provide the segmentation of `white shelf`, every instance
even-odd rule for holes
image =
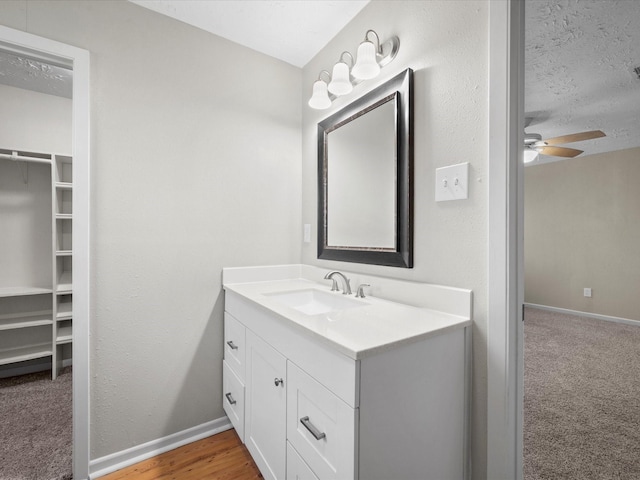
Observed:
[[[56,290],[56,294],[68,294],[72,293],[72,275],[70,271],[63,271],[58,279]]]
[[[73,197],[74,189],[72,156],[66,155],[28,152],[0,149],[0,157],[21,160],[49,163],[51,173],[44,191],[39,188],[38,195],[48,192],[51,196],[50,213],[52,221],[52,243],[45,252],[33,252],[48,256],[52,262],[52,275],[47,282],[41,284],[50,288],[28,286],[0,287],[0,366],[50,356],[52,364],[52,379],[56,378],[66,350],[56,346],[72,343],[72,263]]]
[[[58,310],[56,316],[56,320],[60,321],[63,320],[71,319],[73,314],[72,310],[72,306],[69,302],[69,304],[65,304],[61,305],[58,306]]]
[[[39,312],[32,312],[20,314],[10,314],[0,315],[0,330],[11,330],[21,328],[35,327],[45,325],[50,325],[53,323],[52,316],[52,311],[43,311]]]
[[[59,345],[73,342],[72,341],[72,325],[67,325],[69,326],[58,327],[58,330],[56,340],[56,344]]]
[[[32,295],[36,295],[52,293],[52,289],[42,288],[38,287],[22,286],[15,287],[0,287],[0,297],[12,297]]]
[[[52,347],[51,342],[48,343],[25,346],[18,348],[0,350],[0,365],[4,365],[16,362],[25,361],[52,355]]]

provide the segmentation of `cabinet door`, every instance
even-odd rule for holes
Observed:
[[[266,480],[281,480],[285,478],[286,458],[286,391],[284,383],[286,379],[286,359],[274,349],[251,331],[246,330],[246,340],[245,443],[262,474]]]

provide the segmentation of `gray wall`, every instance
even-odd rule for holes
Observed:
[[[487,194],[488,62],[488,3],[484,1],[373,1],[303,69],[302,99],[303,111],[303,201],[302,222],[312,224],[312,243],[302,245],[302,263],[472,289],[474,293],[473,396],[472,454],[474,479],[486,478],[486,325]],[[415,71],[415,253],[413,270],[316,260],[316,123],[409,66]],[[354,54],[367,29],[374,29],[383,40],[394,34],[400,38],[400,50],[395,60],[382,70],[380,77],[359,84],[349,96],[339,98],[329,110],[317,111],[306,107],[313,83],[321,69],[330,70],[342,51],[347,50]],[[470,161],[469,200],[440,203],[434,201],[435,168]]]
[[[640,297],[637,292],[640,281],[640,189],[640,147],[528,167],[525,170],[525,302],[636,320],[640,320]],[[592,288],[592,298],[585,298],[582,291],[586,287]]]
[[[221,391],[222,321],[221,268],[227,266],[288,263],[300,261],[300,127],[301,70],[125,1],[29,1],[0,1],[0,24],[87,49],[91,54],[91,157],[92,161],[91,328],[91,457],[95,459],[223,416]]]

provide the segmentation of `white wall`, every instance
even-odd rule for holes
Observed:
[[[640,320],[640,298],[637,293],[640,282],[640,256],[637,249],[640,244],[640,190],[637,186],[640,179],[640,147],[527,167],[525,173],[525,302],[636,320]],[[584,287],[592,288],[592,298],[583,297]]]
[[[35,152],[69,154],[71,149],[71,100],[66,98],[44,94],[0,84],[0,102],[3,120],[0,130],[0,149],[11,149]]]
[[[221,397],[222,322],[221,267],[298,262],[300,258],[300,70],[125,1],[18,1],[0,2],[0,23],[89,50],[91,54],[92,270],[91,381],[91,458],[98,458],[223,416]]]
[[[302,220],[316,230],[316,123],[409,66],[414,70],[415,142],[415,202],[414,269],[406,269],[317,260],[316,234],[312,234],[313,242],[302,246],[302,263],[473,289],[474,294],[473,389],[472,459],[474,480],[486,478],[486,315],[487,199],[488,39],[488,3],[484,1],[376,1],[372,2],[304,68],[302,90],[303,118],[303,203]],[[394,34],[400,38],[400,50],[395,60],[383,69],[380,78],[359,84],[352,94],[337,100],[329,110],[315,111],[306,106],[313,82],[322,68],[330,70],[342,51],[347,50],[354,54],[367,29],[374,29],[383,40]],[[434,202],[434,171],[438,167],[470,161],[469,200],[443,203]]]

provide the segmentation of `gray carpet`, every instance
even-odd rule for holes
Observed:
[[[43,372],[8,378],[0,380],[0,480],[67,480],[72,478],[72,380],[71,367],[67,367],[55,381],[51,381],[50,372]]]
[[[597,479],[640,479],[640,327],[526,308],[525,316],[524,470],[524,480]]]

